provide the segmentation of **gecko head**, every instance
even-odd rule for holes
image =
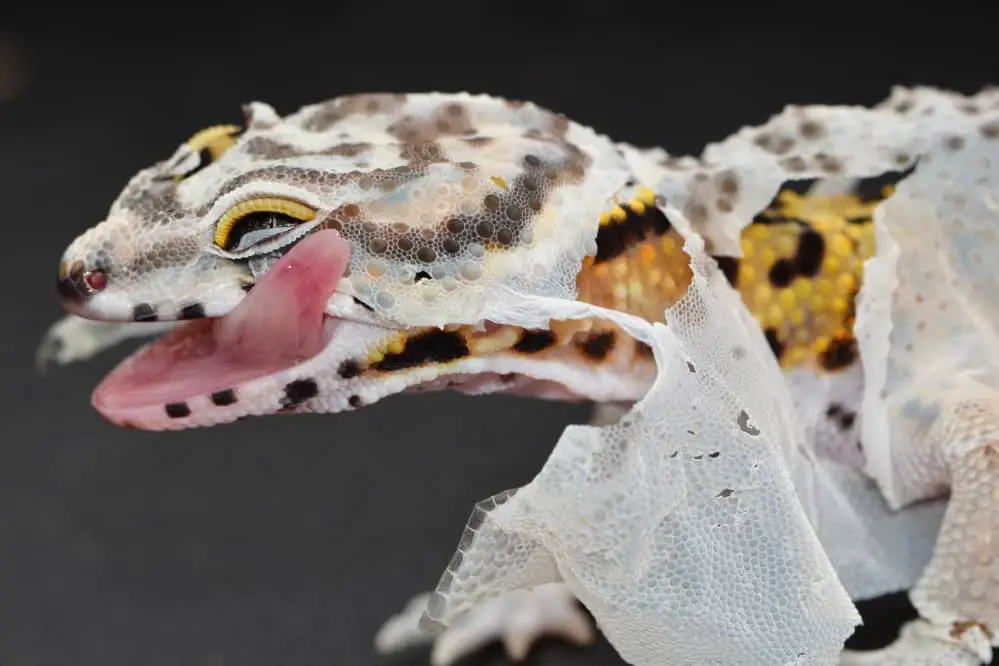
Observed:
[[[514,292],[573,298],[576,276],[586,256],[596,254],[597,220],[630,174],[609,141],[542,108],[482,96],[370,94],[339,98],[281,118],[264,103],[247,105],[245,128],[219,125],[195,134],[168,159],[136,174],[112,206],[106,219],[77,238],[62,255],[58,285],[66,310],[85,318],[123,322],[190,320],[123,361],[94,392],[93,405],[112,422],[149,430],[215,425],[252,415],[298,412],[336,412],[356,408],[403,391],[455,388],[471,393],[522,392],[569,398],[631,399],[648,386],[639,373],[619,372],[633,361],[634,341],[607,324],[559,321],[538,330],[491,323],[496,303]]]

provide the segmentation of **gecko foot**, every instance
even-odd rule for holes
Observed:
[[[36,371],[42,375],[50,364],[64,365],[87,360],[127,339],[148,336],[163,332],[175,326],[178,322],[161,322],[141,324],[127,323],[113,323],[88,320],[72,315],[67,315],[55,322],[47,331],[36,352]]]
[[[931,624],[920,618],[903,625],[898,640],[882,649],[862,652],[844,651],[839,662],[840,666],[983,666],[993,660],[988,633],[977,625],[962,628],[959,633],[953,628]]]
[[[376,649],[383,654],[395,652],[420,644],[432,642],[431,661],[432,666],[447,666],[496,640],[501,640],[510,659],[516,662],[523,661],[538,640],[547,636],[556,636],[577,645],[585,645],[594,641],[596,633],[592,623],[567,587],[561,584],[548,584],[529,590],[518,590],[493,599],[476,608],[460,622],[450,627],[438,636],[430,636],[420,631],[418,623],[430,595],[422,594],[410,601],[400,614],[388,619],[376,636]]]

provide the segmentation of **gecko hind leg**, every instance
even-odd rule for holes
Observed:
[[[932,558],[908,594],[920,618],[908,624],[893,644],[863,656],[882,661],[864,662],[859,654],[852,655],[842,664],[921,664],[929,654],[940,654],[941,663],[981,665],[999,662],[995,649],[999,644],[999,399],[993,396],[942,402],[941,417],[927,440],[937,449],[936,456],[946,474],[950,491],[946,510],[935,543]]]

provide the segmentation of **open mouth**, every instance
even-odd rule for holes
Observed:
[[[342,321],[324,314],[328,300],[346,269],[350,252],[350,244],[334,231],[324,230],[312,234],[298,243],[273,266],[232,312],[221,318],[195,320],[178,327],[132,355],[111,372],[94,391],[91,403],[105,416],[155,405],[182,404],[194,397],[219,394],[241,384],[290,368],[314,357],[324,349]]]

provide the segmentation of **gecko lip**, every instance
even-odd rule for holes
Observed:
[[[302,240],[269,270],[233,311],[222,317],[191,321],[166,334],[129,357],[111,372],[94,391],[91,404],[106,418],[117,420],[122,414],[147,407],[185,402],[196,397],[227,391],[247,382],[293,367],[319,354],[336,332],[341,320],[324,315],[327,301],[344,273],[349,259],[349,244],[334,231],[320,231]]]

